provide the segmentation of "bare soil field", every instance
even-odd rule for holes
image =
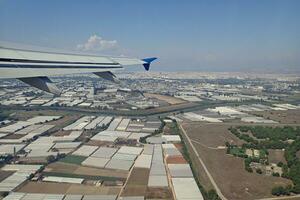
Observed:
[[[45,157],[22,157],[18,158],[18,161],[23,164],[46,164],[47,162],[47,158]]]
[[[49,164],[45,170],[46,172],[50,172],[67,173],[80,175],[95,176],[105,176],[110,177],[127,178],[128,174],[128,171],[118,170],[103,169],[88,167],[86,167],[74,164],[65,163],[59,162]]]
[[[1,139],[18,139],[24,137],[24,135],[20,134],[10,134],[6,136]]]
[[[172,129],[170,128],[168,124],[165,126],[164,125],[163,132],[165,135],[172,135],[173,133]]]
[[[146,194],[147,190],[147,186],[143,185],[139,186],[140,185],[129,185],[131,186],[127,186],[123,191],[121,195],[121,196],[125,197],[126,196],[144,196]]]
[[[145,168],[133,168],[132,172],[131,173],[129,178],[128,179],[127,185],[147,185],[148,183],[148,181],[150,170]]]
[[[231,200],[246,200],[270,197],[272,197],[271,192],[272,188],[280,185],[285,186],[292,183],[287,179],[276,177],[262,175],[247,172],[244,168],[244,159],[231,156],[226,154],[226,149],[218,149],[217,146],[224,146],[225,141],[231,142],[237,144],[241,144],[242,142],[228,131],[229,125],[223,124],[194,123],[188,124],[184,123],[183,127],[186,131],[201,158],[205,164],[213,178],[222,192],[224,196]],[[204,170],[198,170],[201,172],[205,173]],[[201,176],[200,181],[202,185]],[[207,175],[201,175],[204,177]]]
[[[263,117],[267,119],[270,119],[281,123],[292,124],[300,124],[300,109],[295,109],[295,110],[277,111],[272,110],[268,111],[252,112],[249,113],[254,114],[255,114]]]
[[[145,196],[147,188],[148,180],[150,171],[149,169],[141,168],[133,168],[127,183],[121,195],[122,196]]]
[[[174,143],[174,145],[182,154],[183,150],[183,144],[181,143]]]
[[[199,122],[201,123],[183,123],[182,125],[189,135],[190,139],[198,142],[204,146],[211,148],[216,148],[219,146],[224,146],[226,141],[232,143],[230,144],[242,145],[244,142],[228,131],[228,128],[230,128],[230,125],[222,124],[217,124],[203,123]]]
[[[68,115],[68,112],[64,111],[54,110],[42,110],[38,111],[32,110],[31,111],[27,110],[22,110],[15,113],[17,114],[14,116],[20,120],[26,120],[33,117],[38,116],[52,115],[57,116],[57,115],[62,116]],[[59,121],[58,119],[57,121]]]
[[[277,163],[281,162],[286,164],[286,161],[284,155],[284,151],[280,150],[276,150],[270,149],[269,151],[268,149],[269,155],[268,154],[269,163],[273,163],[277,164]]]
[[[184,158],[183,156],[168,156],[166,160],[167,164],[186,164],[187,162]]]
[[[170,96],[163,95],[150,93],[144,93],[144,96],[150,98],[155,98],[166,102],[172,105],[175,104],[185,103],[187,101],[182,100],[182,99]]]
[[[95,146],[105,146],[115,144],[112,142],[103,141],[89,140],[86,144],[85,142],[86,145]]]
[[[68,173],[72,173],[80,166],[73,164],[58,162],[54,162],[56,163],[52,163],[47,166],[44,171],[49,172],[53,172]]]
[[[6,171],[0,170],[0,183],[2,181],[14,173],[14,171]]]
[[[147,190],[145,198],[148,199],[160,199],[169,200],[174,199],[171,191],[168,187],[148,187]]]
[[[19,189],[18,190],[17,192],[37,193],[41,193],[60,194],[66,194],[71,184],[63,183],[59,183],[41,182],[40,181],[38,182],[29,181]]]
[[[119,187],[107,187],[99,186],[101,187],[87,185],[79,184],[59,183],[42,182],[40,181],[38,182],[28,181],[24,186],[20,188],[17,192],[38,193],[60,194],[80,194],[84,195],[89,194],[101,194],[105,195],[114,194],[118,194],[121,188]]]
[[[101,186],[99,187],[95,186],[91,186],[79,184],[72,184],[67,191],[68,194],[78,194],[89,195],[94,194],[111,195],[115,195],[119,193],[121,189],[121,187],[113,186]]]
[[[75,174],[81,174],[95,176],[101,176],[114,177],[123,178],[127,178],[128,174],[128,171],[124,170],[120,170],[104,169],[95,168],[89,167],[85,167],[81,166],[75,170],[74,173]]]
[[[51,135],[59,137],[60,136],[66,136],[70,135],[71,131],[65,131],[62,130],[58,131]]]

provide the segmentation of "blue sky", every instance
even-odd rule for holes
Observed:
[[[158,1],[129,0],[131,1],[115,0],[104,1],[100,0],[45,0],[41,1],[33,0],[0,0],[0,41],[6,41],[60,49],[72,50],[102,54],[123,55],[141,57],[156,56],[160,58],[153,66],[153,70],[166,71],[257,71],[279,71],[300,70],[300,65],[300,1],[296,0],[240,0],[174,1],[168,0]]]

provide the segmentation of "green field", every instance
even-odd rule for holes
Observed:
[[[74,164],[78,164],[79,165],[87,158],[83,156],[71,155],[69,155],[60,160],[58,161],[62,162]]]

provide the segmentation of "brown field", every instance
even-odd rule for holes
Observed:
[[[272,197],[271,193],[271,189],[275,186],[283,185],[284,187],[292,182],[283,178],[261,175],[254,173],[248,173],[244,168],[244,163],[243,159],[231,156],[226,154],[226,149],[218,149],[217,146],[224,146],[225,140],[236,144],[240,144],[244,143],[230,133],[228,130],[229,125],[221,124],[197,123],[199,124],[193,123],[189,124],[183,124],[183,126],[204,163],[215,181],[225,197],[229,199],[237,200],[241,199],[246,200],[261,198]],[[200,181],[207,190],[208,178],[204,179],[208,175],[200,173],[205,173],[204,169],[199,169],[200,175]]]
[[[128,180],[126,185],[121,195],[122,196],[145,196],[147,188],[148,180],[150,171],[149,169],[139,168],[133,168],[133,169]]]
[[[165,135],[172,135],[173,133],[173,132],[169,125],[168,126],[168,122],[165,127],[164,125],[163,132]]]
[[[48,172],[52,172],[67,173],[72,173],[80,166],[78,165],[73,164],[58,162],[54,162],[56,163],[52,163],[47,166],[44,171]]]
[[[134,186],[127,186],[123,191],[121,196],[125,197],[126,196],[144,196],[147,191],[147,186],[141,185],[143,186],[136,185]]]
[[[86,145],[95,146],[105,146],[115,144],[113,142],[101,141],[89,140],[86,144],[85,142]]]
[[[47,168],[45,170],[48,172],[70,173],[71,173],[79,175],[98,176],[116,177],[121,178],[127,178],[128,174],[128,171],[119,170],[103,169],[82,166],[73,164],[58,162],[48,165]]]
[[[16,171],[6,171],[0,170],[0,183],[2,181],[14,173]]]
[[[182,154],[183,150],[183,144],[181,143],[174,143],[174,145]]]
[[[151,187],[149,188],[148,186],[147,190],[146,197],[145,195],[146,199],[160,199],[169,200],[174,199],[171,191],[168,187]]]
[[[287,164],[286,163],[286,161],[284,155],[284,151],[280,150],[275,150],[271,149],[267,151],[269,152],[268,158],[270,163],[274,163],[276,164],[280,162]]]
[[[18,157],[18,161],[21,163],[26,164],[46,164],[47,162],[47,158],[45,157],[21,157],[19,159]]]
[[[73,173],[78,174],[90,175],[99,176],[117,177],[120,178],[127,178],[128,174],[128,171],[121,170],[103,169],[89,167],[85,167],[81,166]]]
[[[107,187],[99,186],[101,187],[87,185],[79,184],[59,183],[42,182],[38,182],[28,181],[24,186],[20,188],[17,192],[38,193],[60,194],[80,194],[84,195],[93,194],[101,194],[105,195],[114,194],[118,194],[121,188],[119,187]]]
[[[67,112],[66,111],[52,110],[39,110],[41,111],[35,110],[30,110],[32,111],[25,110],[21,110],[15,113],[17,114],[14,117],[18,118],[20,120],[26,120],[33,117],[41,115],[41,116],[48,115],[56,115],[65,116]],[[59,121],[58,119],[57,121]]]
[[[144,96],[150,98],[155,98],[166,102],[172,105],[175,104],[185,103],[187,101],[182,100],[182,99],[170,96],[163,95],[150,93],[144,93]]]
[[[62,136],[66,136],[70,135],[71,131],[65,131],[62,130],[58,131],[51,135],[54,136],[58,136],[56,137]]]
[[[258,116],[263,116],[264,118],[273,120],[281,123],[292,124],[300,124],[300,109],[295,109],[295,110],[277,111],[272,110],[268,111],[252,112],[249,113],[260,115]]]
[[[127,185],[147,185],[148,183],[148,181],[150,170],[145,168],[133,168],[132,172],[131,173],[129,178],[128,179]]]
[[[200,143],[204,146],[211,148],[216,148],[219,146],[224,146],[226,141],[230,142],[231,144],[242,145],[244,142],[232,134],[228,131],[228,128],[230,128],[230,125],[221,124],[203,123],[183,123],[182,125],[183,127],[189,135],[190,139],[196,141]]]
[[[167,164],[186,164],[187,162],[184,158],[183,156],[168,156],[166,160]]]
[[[49,194],[55,193],[62,194],[66,194],[71,184],[63,183],[55,183],[43,182],[39,182],[27,181],[22,187],[17,190],[17,192],[38,193],[51,193]]]
[[[20,134],[10,134],[6,136],[1,139],[18,139],[24,137],[24,135]]]
[[[76,184],[74,184],[70,186],[67,192],[69,194],[97,194],[112,195],[120,193],[121,187],[117,186],[99,186],[101,187],[93,186],[82,185]]]

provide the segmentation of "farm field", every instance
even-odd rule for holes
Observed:
[[[121,195],[122,196],[145,196],[145,195],[147,188],[148,181],[149,175],[149,169],[143,168],[134,168],[131,173],[129,177],[126,185]]]
[[[67,163],[80,165],[80,164],[87,158],[83,156],[71,155],[67,155],[66,157],[60,160],[60,162],[62,162]]]
[[[173,198],[173,197],[172,193],[170,189],[166,187],[148,187],[147,191],[146,192],[146,199],[157,199],[172,200]]]
[[[249,112],[252,114],[260,115],[266,119],[270,119],[281,123],[292,124],[300,124],[300,109],[293,109],[295,110],[277,111],[273,110],[254,112]]]
[[[0,181],[2,181],[14,173],[14,171],[6,171],[0,170]]]
[[[272,197],[271,191],[274,186],[286,186],[292,183],[287,179],[269,176],[259,175],[255,173],[250,173],[245,170],[243,159],[231,156],[226,154],[226,149],[218,148],[220,146],[224,146],[226,141],[236,144],[240,144],[244,143],[233,135],[229,133],[228,129],[231,125],[221,124],[200,123],[196,124],[188,123],[184,123],[182,126],[190,138],[198,153],[208,169],[224,196],[229,199],[241,199],[245,200]],[[200,182],[205,186],[209,184],[202,181],[200,176]],[[198,171],[205,173],[203,169]],[[205,177],[205,174],[201,175]]]
[[[103,169],[97,168],[87,167],[74,164],[58,162],[48,165],[47,167],[45,170],[45,171],[55,173],[62,173],[79,175],[94,176],[114,177],[117,178],[122,179],[126,179],[128,175],[128,171],[118,170]]]
[[[108,187],[100,186],[100,187],[88,185],[79,184],[59,183],[42,182],[38,182],[28,181],[24,186],[20,188],[17,192],[38,193],[60,194],[83,194],[81,195],[102,194],[106,195],[111,194],[118,194],[121,188],[119,187]]]

